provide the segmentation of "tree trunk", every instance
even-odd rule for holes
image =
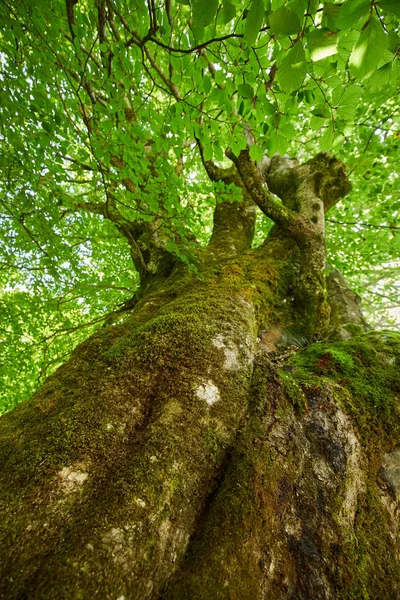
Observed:
[[[260,249],[249,249],[254,225],[254,198],[245,188],[241,204],[217,207],[213,236],[208,248],[198,251],[198,274],[164,256],[148,276],[134,309],[123,321],[101,329],[77,349],[69,361],[55,373],[31,399],[0,419],[1,519],[0,591],[3,599],[120,599],[172,598],[215,599],[400,598],[400,553],[398,527],[400,499],[399,336],[388,332],[363,334],[344,341],[314,341],[333,332],[321,320],[330,319],[322,259],[323,234],[312,232],[299,208],[300,235],[290,219],[277,225]],[[281,196],[305,200],[308,191],[291,180],[292,190]],[[335,328],[352,332],[335,311]]]

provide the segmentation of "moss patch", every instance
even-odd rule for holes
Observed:
[[[293,372],[298,381],[304,385],[320,387],[331,382],[350,392],[351,396],[347,393],[338,393],[347,410],[356,421],[361,437],[365,440],[378,437],[380,446],[390,447],[399,441],[400,432],[399,411],[400,377],[400,334],[387,331],[378,333],[373,332],[357,336],[348,341],[334,343],[324,342],[315,344],[293,356],[289,362],[295,368]]]

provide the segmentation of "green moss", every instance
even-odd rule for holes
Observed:
[[[290,362],[294,368],[293,375],[305,388],[322,393],[327,389],[337,402],[343,406],[356,425],[368,463],[366,470],[365,494],[359,498],[358,507],[354,529],[356,538],[347,541],[343,549],[347,575],[347,597],[352,599],[377,597],[389,600],[392,596],[392,583],[400,577],[398,565],[392,558],[395,553],[394,548],[390,546],[392,538],[389,514],[382,507],[381,492],[376,484],[376,476],[379,470],[383,453],[398,446],[400,437],[400,409],[399,405],[400,387],[400,334],[392,332],[370,332],[342,342],[332,343],[327,342],[315,344],[293,356]]]
[[[290,374],[280,369],[279,371],[280,377],[280,381],[285,392],[287,396],[291,401],[296,412],[298,413],[302,413],[306,410],[307,406],[307,400],[301,386]]]
[[[398,395],[400,388],[400,371],[397,357],[400,350],[400,335],[388,332],[383,335],[371,333],[356,337],[346,342],[341,342],[329,345],[324,343],[317,344],[296,355],[291,362],[296,368],[296,374],[300,381],[307,384],[321,387],[332,382],[350,393],[337,394],[349,413],[356,421],[362,439],[374,438],[380,445],[393,443],[400,434]]]
[[[344,556],[349,566],[348,598],[356,600],[360,598],[367,600],[374,598],[385,600],[393,600],[393,583],[399,580],[400,574],[398,563],[392,559],[397,553],[395,548],[397,540],[393,540],[390,521],[388,513],[382,509],[380,494],[372,477],[367,481],[365,495],[360,501],[354,526],[355,538],[344,549]]]
[[[344,330],[348,332],[353,336],[361,335],[365,333],[364,326],[353,323],[348,323],[342,326]]]
[[[217,432],[214,428],[208,427],[204,432],[204,441],[207,451],[212,458],[214,462],[219,462],[221,458],[221,454],[225,448],[225,441]]]

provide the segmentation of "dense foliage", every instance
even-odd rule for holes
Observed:
[[[131,228],[133,223],[148,222],[170,250],[196,269],[193,247],[194,235],[202,244],[208,240],[213,207],[222,196],[239,202],[238,191],[209,181],[202,167],[199,148],[203,148],[203,160],[229,164],[224,154],[228,145],[237,155],[249,142],[253,161],[276,152],[305,159],[319,151],[330,151],[347,163],[354,191],[327,216],[327,240],[330,265],[340,268],[366,302],[371,322],[385,326],[398,309],[399,283],[396,276],[400,246],[399,179],[395,164],[399,162],[400,4],[397,0],[347,0],[340,2],[309,0],[123,0],[1,0],[0,7],[1,114],[0,245],[1,376],[0,405],[6,410],[29,395],[34,387],[69,354],[72,348],[131,296],[139,284],[139,275],[129,256],[140,262],[140,251]],[[260,215],[255,243],[260,243],[272,223]]]

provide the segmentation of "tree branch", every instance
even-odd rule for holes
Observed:
[[[254,201],[261,210],[267,216],[280,226],[287,228],[293,225],[296,219],[296,214],[278,202],[262,183],[255,166],[250,157],[249,149],[242,150],[237,158],[233,152],[229,147],[226,151],[226,155],[235,165],[239,173],[244,186]]]
[[[400,230],[400,227],[393,225],[378,225],[355,221],[351,222],[335,220],[335,219],[326,218],[326,221],[335,224],[356,226],[372,228],[379,229]]]
[[[211,181],[226,181],[234,173],[233,169],[224,169],[220,168],[211,161],[204,158],[204,148],[199,139],[195,136],[195,140],[198,147],[202,163]]]
[[[66,0],[66,9],[68,25],[71,33],[72,41],[76,36],[73,27],[75,25],[74,6],[76,3],[77,5],[78,0]]]
[[[157,63],[149,50],[146,46],[143,46],[143,50],[150,63],[153,68],[158,74],[162,80],[167,86],[170,92],[178,101],[182,100],[179,90],[176,84],[169,80],[169,79],[165,74]]]

